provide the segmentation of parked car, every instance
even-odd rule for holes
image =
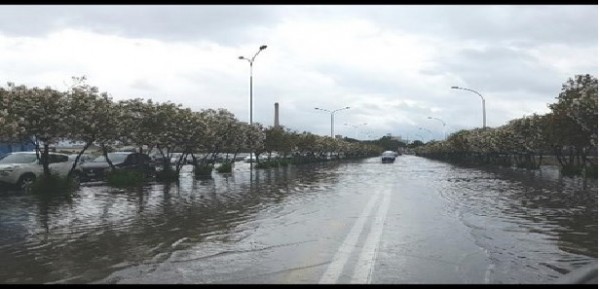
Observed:
[[[171,157],[170,161],[171,165],[175,165],[178,163],[180,156],[181,158],[182,153],[171,153]],[[183,162],[183,164],[192,164],[193,160],[192,161],[192,156],[189,154],[188,154]]]
[[[92,161],[97,157],[91,154],[85,154],[85,153],[80,156],[79,163],[80,165],[86,162]],[[75,161],[76,158],[78,154],[69,154],[68,157],[70,161]]]
[[[16,185],[19,189],[27,189],[35,180],[37,178],[43,175],[43,168],[42,164],[37,157],[36,152],[14,152],[6,155],[0,160],[0,182],[6,184],[14,186]],[[73,160],[69,160],[69,155],[58,153],[49,153],[49,166],[51,173],[64,177],[67,175],[73,164]]]
[[[244,162],[248,163],[255,162],[256,158],[254,154],[251,154],[244,158]],[[269,157],[265,154],[262,154],[258,157],[260,161],[267,160],[268,158]]]
[[[145,176],[150,177],[154,176],[155,168],[151,158],[146,154],[134,152],[114,152],[108,153],[108,157],[116,169],[133,170],[138,170],[145,174]],[[81,165],[81,173],[80,177],[82,182],[89,181],[101,181],[105,180],[107,174],[111,169],[103,154],[97,158]]]

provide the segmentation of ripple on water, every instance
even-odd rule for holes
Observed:
[[[412,156],[402,156],[393,164],[382,166],[378,157],[352,163],[308,165],[250,172],[245,164],[236,165],[234,174],[222,175],[214,173],[211,179],[196,180],[186,167],[178,185],[152,184],[139,189],[113,190],[103,185],[82,187],[73,201],[37,199],[27,195],[7,194],[0,203],[0,250],[5,253],[0,261],[0,281],[7,283],[81,282],[85,283],[106,278],[115,282],[123,278],[112,272],[151,261],[154,268],[162,262],[185,262],[230,254],[242,254],[256,247],[253,234],[259,226],[277,227],[305,220],[317,212],[308,206],[316,200],[325,208],[342,195],[350,196],[374,189],[374,180],[389,185],[401,179],[420,180],[427,188],[438,192],[443,201],[445,214],[458,216],[468,226],[475,241],[486,250],[495,266],[490,280],[500,283],[530,283],[552,280],[576,266],[597,258],[597,183],[565,178],[559,179],[556,171],[546,168],[537,173],[514,170],[482,170],[457,167]]]

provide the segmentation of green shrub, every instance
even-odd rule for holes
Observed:
[[[205,177],[207,176],[211,176],[213,168],[213,166],[211,165],[202,165],[200,166],[195,166],[194,171],[195,176],[201,176]]]
[[[278,165],[281,166],[286,166],[292,163],[291,159],[281,159],[278,161]]]
[[[124,187],[139,186],[145,182],[145,178],[143,173],[138,171],[132,170],[121,170],[117,169],[112,171],[107,174],[107,181],[110,186],[119,187]]]
[[[268,168],[270,167],[269,163],[267,161],[263,161],[259,163],[257,163],[255,164],[255,168],[259,169],[263,169]]]
[[[597,179],[598,175],[598,170],[597,166],[586,166],[584,172],[584,176],[587,178]]]
[[[177,181],[179,180],[179,176],[176,171],[171,168],[168,169],[159,171],[156,172],[156,177],[158,181],[165,182],[172,182]]]
[[[56,175],[52,174],[48,176],[43,175],[36,179],[33,183],[29,188],[29,192],[34,194],[55,195],[70,195],[78,188],[78,184],[70,177],[63,177]]]
[[[571,177],[573,176],[577,176],[582,174],[583,168],[582,166],[570,165],[565,165],[567,166],[563,166],[560,171],[563,176]]]
[[[233,167],[231,162],[224,162],[216,169],[218,173],[231,173]]]
[[[256,163],[256,168],[262,169],[274,167],[278,167],[279,166],[279,162],[277,160],[273,160],[274,159],[270,160],[264,160],[257,164]]]

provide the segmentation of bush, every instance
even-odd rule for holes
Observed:
[[[195,176],[201,176],[205,177],[207,176],[211,176],[213,168],[213,166],[211,165],[204,165],[202,166],[195,166],[194,171]]]
[[[109,185],[116,187],[124,187],[139,186],[145,182],[145,177],[143,173],[138,171],[132,170],[117,170],[110,171],[107,175],[107,181]]]
[[[224,162],[216,169],[218,173],[230,173],[232,172],[232,168],[233,166],[231,162]]]
[[[583,170],[583,167],[574,165],[567,165],[563,167],[562,167],[560,171],[562,175],[569,177],[581,175]]]
[[[49,176],[44,175],[36,179],[29,189],[30,192],[36,194],[42,194],[46,195],[51,194],[66,195],[70,195],[78,188],[78,184],[70,177],[62,177],[57,175],[52,174]]]
[[[256,168],[261,169],[269,168],[273,167],[277,167],[279,166],[279,162],[276,160],[264,160],[259,163],[256,164]]]
[[[586,178],[598,179],[598,170],[597,166],[587,166],[584,171],[584,174]]]
[[[156,177],[158,181],[165,182],[170,182],[177,181],[179,180],[179,176],[176,171],[171,168],[168,169],[159,171],[156,172]]]

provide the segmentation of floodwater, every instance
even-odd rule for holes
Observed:
[[[327,280],[342,283],[552,283],[575,268],[597,261],[598,236],[597,181],[561,178],[554,168],[547,167],[535,172],[513,169],[479,169],[459,167],[410,155],[401,155],[393,164],[382,164],[378,158],[250,171],[247,163],[237,162],[232,174],[213,174],[212,178],[195,180],[186,166],[178,184],[149,184],[141,188],[121,190],[101,185],[82,186],[73,199],[39,197],[16,192],[1,192],[0,200],[0,283],[318,283]],[[338,278],[326,279],[327,272],[335,272]],[[369,213],[368,206],[375,208],[375,213]]]

